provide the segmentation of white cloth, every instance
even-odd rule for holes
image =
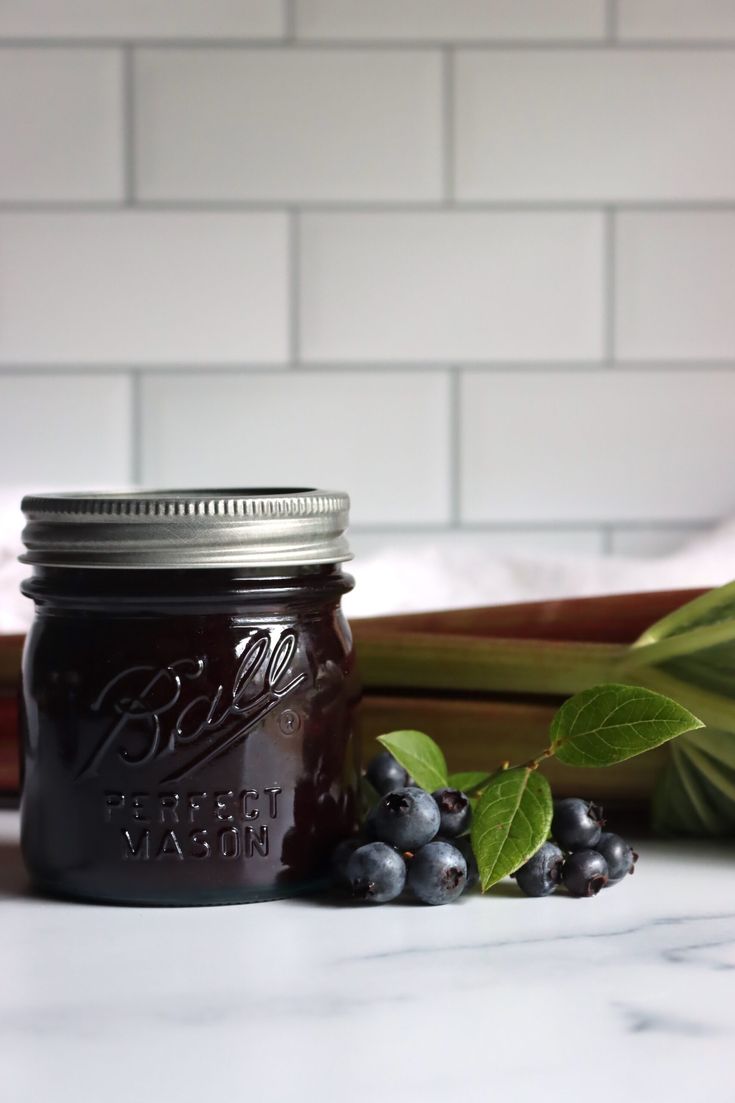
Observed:
[[[344,601],[349,617],[490,605],[558,598],[721,585],[735,578],[735,521],[729,521],[711,532],[699,534],[676,553],[660,557],[638,558],[615,556],[519,554],[489,555],[479,539],[476,546],[463,538],[454,548],[446,543],[403,546],[398,539],[394,546],[356,561],[353,570],[357,585]]]
[[[558,556],[535,554],[488,554],[487,541],[464,534],[456,541],[433,541],[429,535],[423,543],[387,537],[384,549],[364,555],[347,567],[356,578],[356,589],[344,600],[348,616],[360,616],[507,603],[517,601],[724,584],[735,576],[735,521],[729,521],[711,532],[698,534],[676,554],[646,559],[605,556]],[[32,603],[21,595],[18,585],[30,571],[16,560],[21,550],[22,518],[18,494],[0,498],[0,633],[26,632],[32,617]]]

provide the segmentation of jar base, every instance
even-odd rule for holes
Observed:
[[[65,901],[105,906],[140,907],[200,907],[245,904],[273,901],[303,896],[311,896],[323,893],[333,886],[332,878],[321,878],[311,882],[288,886],[274,886],[269,888],[202,890],[195,892],[183,892],[180,896],[167,892],[165,898],[154,893],[134,893],[123,898],[118,894],[87,890],[57,883],[51,880],[32,876],[30,882],[33,891],[39,895]]]

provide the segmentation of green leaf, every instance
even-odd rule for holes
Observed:
[[[731,836],[735,831],[735,770],[732,765],[734,737],[729,733],[704,729],[682,737],[673,747],[670,761],[656,788],[653,801],[653,822],[656,830],[665,834],[703,836]],[[715,755],[712,750],[724,753]]]
[[[703,827],[706,834],[710,835],[718,833],[718,818],[708,798],[707,791],[702,779],[696,770],[692,768],[691,760],[685,755],[682,747],[674,746],[672,758],[676,766],[683,788],[688,796],[696,816]]]
[[[735,732],[735,683],[726,693],[714,692],[697,682],[697,674],[691,658],[634,671],[627,670],[620,672],[637,684],[666,695],[694,713],[706,727]],[[735,652],[731,658],[735,665]],[[710,668],[712,675],[715,668]]]
[[[666,835],[706,836],[712,833],[712,825],[702,818],[702,802],[696,778],[683,780],[681,763],[677,759],[684,756],[677,755],[678,748],[676,742],[672,747],[672,755],[654,791],[652,803],[652,824],[656,833]]]
[[[539,772],[524,766],[494,774],[476,807],[471,832],[471,843],[479,868],[481,885],[483,892],[521,866],[534,854],[547,838],[551,823],[553,808],[551,793],[548,782]]]
[[[378,740],[408,772],[418,786],[430,792],[448,785],[448,773],[445,758],[440,748],[429,736],[422,732],[406,730],[393,732],[378,736]]]
[[[735,772],[735,735],[729,732],[721,731],[707,727],[688,734],[683,742],[688,746],[693,746],[703,751],[729,769]]]
[[[716,791],[725,804],[735,810],[735,772],[716,759],[692,744],[686,742],[681,745],[681,750],[694,768],[698,771],[702,781]]]
[[[646,648],[663,640],[675,637],[711,626],[716,627],[728,621],[735,621],[735,582],[731,582],[706,593],[675,610],[647,629],[636,642],[633,648]]]
[[[620,662],[620,681],[631,681],[665,693],[692,711],[710,728],[735,733],[735,679],[731,676],[735,663],[735,582],[710,591],[676,610],[645,631]]]
[[[711,835],[732,834],[735,830],[735,614],[735,582],[710,591],[678,609],[645,631],[621,663],[621,676],[662,691],[697,714],[707,726],[684,736],[673,748],[671,758],[653,796],[653,821],[656,829],[668,834]]]
[[[653,823],[656,830],[665,834],[701,836],[731,835],[735,829],[735,804],[707,779],[684,749],[688,735],[672,746],[671,759],[654,793],[653,808]]]
[[[487,772],[475,771],[452,773],[448,778],[448,787],[461,791],[466,794],[471,795],[486,785],[493,775]]]
[[[638,755],[684,733],[704,726],[693,714],[669,698],[642,687],[611,684],[586,690],[567,701],[556,714],[551,724],[551,748],[558,759],[567,765],[597,767],[612,765]]]

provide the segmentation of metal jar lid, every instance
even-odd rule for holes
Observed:
[[[305,488],[145,490],[131,493],[26,495],[21,506],[27,520],[22,536],[26,551],[20,561],[34,565],[60,567],[181,569],[186,568],[250,568],[338,563],[352,558],[344,534],[348,523],[349,499],[346,493]]]

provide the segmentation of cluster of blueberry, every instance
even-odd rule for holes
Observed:
[[[333,867],[337,883],[350,890],[354,899],[379,905],[397,899],[407,887],[416,899],[430,905],[452,903],[479,880],[478,868],[468,836],[472,812],[469,796],[455,789],[443,788],[431,793],[417,786],[393,756],[387,751],[378,754],[367,767],[367,780],[380,798],[367,817],[364,834],[341,841],[334,852]],[[555,800],[551,838],[513,875],[522,893],[532,897],[547,896],[562,884],[571,896],[582,897],[595,895],[603,888],[617,883],[634,870],[638,855],[620,835],[602,831],[605,824],[600,806],[578,798]]]
[[[477,868],[466,832],[470,826],[471,808],[469,798],[459,790],[443,789],[430,793],[414,784],[402,766],[386,751],[375,757],[368,766],[367,779],[381,798],[367,817],[364,836],[345,840],[336,849],[333,861],[335,875],[339,883],[350,890],[356,900],[377,904],[393,901],[407,888],[421,902],[433,905],[450,904],[478,879]]]
[[[526,895],[536,897],[549,895],[562,883],[572,897],[586,897],[596,895],[602,888],[616,884],[634,870],[638,855],[619,835],[603,831],[602,809],[590,802],[577,798],[568,798],[555,801],[552,828],[553,841],[546,842],[514,875],[519,887]]]

